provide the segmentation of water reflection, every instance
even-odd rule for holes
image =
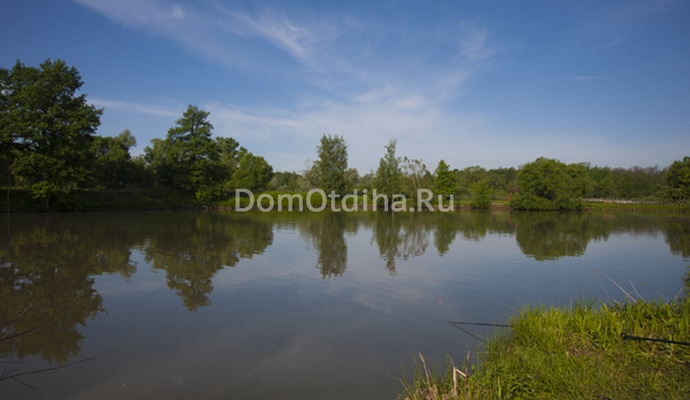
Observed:
[[[581,214],[559,214],[558,218],[546,213],[516,213],[512,217],[517,226],[516,241],[524,254],[539,261],[548,260],[553,260],[566,256],[576,257],[584,254],[588,243],[591,239],[598,238],[594,231],[590,229],[590,218]]]
[[[61,219],[36,224],[32,223],[8,225],[8,229],[0,234],[0,279],[0,314],[0,358],[17,358],[21,360],[30,355],[39,355],[47,361],[61,363],[79,353],[83,337],[77,327],[103,310],[101,296],[93,287],[93,275],[117,273],[126,278],[132,275],[137,269],[129,260],[131,243],[119,235],[113,235],[113,231],[100,224],[90,226],[68,219]]]
[[[164,272],[167,287],[176,293],[189,311],[210,305],[214,279],[220,271],[263,253],[273,244],[275,231],[297,232],[313,248],[318,273],[322,278],[337,279],[346,274],[354,252],[364,251],[363,244],[368,240],[380,259],[366,261],[374,268],[384,268],[392,276],[397,274],[399,261],[422,256],[434,248],[439,256],[448,257],[454,245],[461,241],[479,242],[492,235],[514,237],[519,248],[526,257],[539,261],[584,256],[590,241],[607,241],[611,235],[621,233],[633,235],[662,235],[672,254],[686,258],[690,257],[690,226],[686,217],[537,213],[413,213],[405,214],[373,213],[355,214],[335,213],[301,214],[295,213],[267,214],[207,212],[159,212],[153,213],[30,215],[3,216],[0,237],[0,359],[5,360],[37,356],[54,363],[63,363],[80,352],[83,338],[79,328],[104,310],[102,297],[94,287],[94,277],[103,274],[119,275],[125,281],[143,267],[132,262],[132,252],[142,253],[148,268]],[[363,235],[367,238],[354,245],[349,239]]]
[[[248,215],[243,215],[238,218],[227,215],[207,213],[182,213],[172,218],[166,215],[160,215],[154,220],[149,222],[150,226],[154,226],[142,247],[146,256],[146,260],[155,270],[164,270],[168,287],[174,290],[190,311],[211,304],[208,296],[213,290],[212,278],[222,268],[235,266],[241,258],[250,258],[256,254],[261,254],[272,242],[273,237],[272,222],[258,218],[251,219]]]
[[[322,278],[338,277],[343,275],[347,268],[348,248],[345,238],[345,233],[346,229],[352,232],[356,233],[357,229],[357,223],[356,219],[350,218],[345,214],[341,213],[323,213],[313,216],[317,218],[310,218],[301,225],[301,231],[303,235],[310,239],[317,254],[317,268],[320,272]]]
[[[479,211],[471,213],[466,213],[442,215],[438,214],[432,225],[435,229],[434,242],[437,250],[440,255],[444,255],[450,248],[457,235],[466,240],[478,241],[490,234],[495,234],[502,235],[515,233],[516,227],[509,213],[505,212],[498,212]]]
[[[7,229],[0,230],[0,327],[0,359],[22,359],[35,355],[45,360],[60,364],[79,353],[84,338],[78,329],[103,310],[101,295],[94,288],[94,275],[117,274],[126,279],[135,273],[137,268],[131,260],[132,249],[140,249],[152,268],[165,271],[167,283],[182,299],[184,305],[190,310],[209,304],[208,294],[213,290],[212,278],[219,269],[236,265],[240,259],[262,253],[272,242],[273,232],[271,222],[265,219],[233,217],[203,213],[115,214],[39,216],[12,216],[10,221],[5,221]]]
[[[404,260],[424,254],[428,247],[432,219],[427,215],[422,213],[412,214],[378,213],[370,213],[363,222],[372,230],[372,237],[371,242],[377,245],[380,258],[385,261],[385,268],[391,276],[396,275],[396,260],[401,258]]]
[[[667,220],[665,232],[665,241],[669,246],[673,254],[682,256],[685,259],[690,258],[690,223],[684,218],[671,218]],[[690,274],[688,277],[690,283]]]

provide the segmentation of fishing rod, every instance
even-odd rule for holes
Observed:
[[[630,340],[647,341],[664,343],[669,344],[676,344],[681,345],[690,346],[690,342],[670,340],[668,339],[659,338],[643,337],[624,334],[621,337],[625,340]]]
[[[449,324],[483,343],[486,343],[486,341],[470,332],[462,327],[466,325],[471,326],[500,327],[503,328],[512,328],[511,324],[489,323],[478,322],[458,321],[449,321]],[[690,342],[673,340],[661,338],[644,337],[631,335],[623,334],[621,339],[628,340],[646,341],[670,344],[675,344],[679,345],[690,346]]]
[[[511,328],[512,326],[508,324],[488,323],[476,322],[454,321],[449,321],[449,324],[454,325],[466,325],[481,326],[496,327],[500,327]]]
[[[478,322],[453,321],[449,321],[449,324],[465,333],[466,334],[476,339],[482,343],[486,344],[487,342],[483,339],[462,327],[462,325],[484,326],[493,327],[505,327],[510,328],[511,326],[507,324],[484,323]]]

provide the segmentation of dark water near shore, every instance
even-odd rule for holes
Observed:
[[[468,350],[477,349],[479,342],[449,325],[448,321],[504,322],[521,304],[565,305],[576,299],[623,300],[623,294],[606,277],[648,299],[672,298],[680,292],[690,259],[690,217],[679,216],[528,213],[428,213],[404,214],[159,212],[0,216],[0,338],[18,334],[15,338],[0,341],[0,374],[8,375],[89,360],[46,374],[29,374],[0,381],[0,399],[190,399],[392,399],[402,389],[398,378],[411,373],[416,353],[443,363],[448,354],[461,364]],[[493,333],[488,328],[471,329],[480,337]]]

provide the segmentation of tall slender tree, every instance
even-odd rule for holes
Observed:
[[[317,146],[319,158],[315,163],[317,172],[318,186],[327,193],[333,191],[338,194],[344,194],[347,190],[348,183],[346,177],[346,173],[348,162],[347,146],[343,137],[335,135],[333,136],[324,134],[321,139],[319,145]]]
[[[454,174],[450,170],[449,166],[442,158],[438,164],[435,170],[434,179],[434,184],[436,192],[437,193],[445,198],[454,193],[456,186],[456,182]]]
[[[408,191],[414,197],[419,189],[428,186],[425,178],[428,173],[426,166],[421,159],[412,159],[405,156],[402,163],[402,170],[406,179],[406,184]]]
[[[390,140],[386,147],[386,154],[380,160],[375,179],[375,186],[380,194],[386,194],[392,201],[392,196],[395,194],[399,194],[401,190],[401,177],[400,158],[396,156],[396,140]]]

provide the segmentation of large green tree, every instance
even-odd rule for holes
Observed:
[[[517,180],[519,192],[511,199],[510,207],[521,210],[575,210],[584,208],[583,194],[586,190],[583,186],[584,179],[580,176],[587,171],[579,164],[567,165],[557,160],[541,157],[530,163],[524,165],[520,171]]]
[[[317,146],[319,159],[315,162],[319,189],[324,190],[327,194],[333,191],[338,194],[344,194],[348,188],[348,184],[345,173],[346,173],[348,162],[347,146],[343,137],[335,135],[333,136],[324,134],[321,139],[319,145]]]
[[[194,195],[201,200],[211,194],[216,178],[216,169],[220,160],[220,156],[216,142],[211,138],[213,127],[208,120],[209,112],[202,110],[195,106],[189,105],[181,118],[177,120],[177,125],[169,129],[166,139],[168,143],[167,165],[172,174],[168,176],[172,187],[177,190]]]
[[[158,184],[176,194],[188,199],[194,199],[202,203],[208,203],[222,195],[224,184],[231,179],[234,170],[238,168],[237,161],[239,156],[238,143],[232,138],[212,138],[213,125],[207,120],[210,113],[190,104],[174,127],[170,128],[164,140],[156,139],[152,140],[152,146],[145,149],[147,162],[154,173]]]
[[[0,69],[0,138],[6,163],[11,162],[10,168],[16,182],[27,189],[35,199],[44,199],[47,210],[51,198],[61,195],[65,196],[88,181],[91,169],[93,136],[100,123],[101,110],[87,103],[85,94],[77,94],[83,83],[76,68],[67,66],[63,60],[47,60],[38,67],[28,67],[18,61],[12,69]]]

